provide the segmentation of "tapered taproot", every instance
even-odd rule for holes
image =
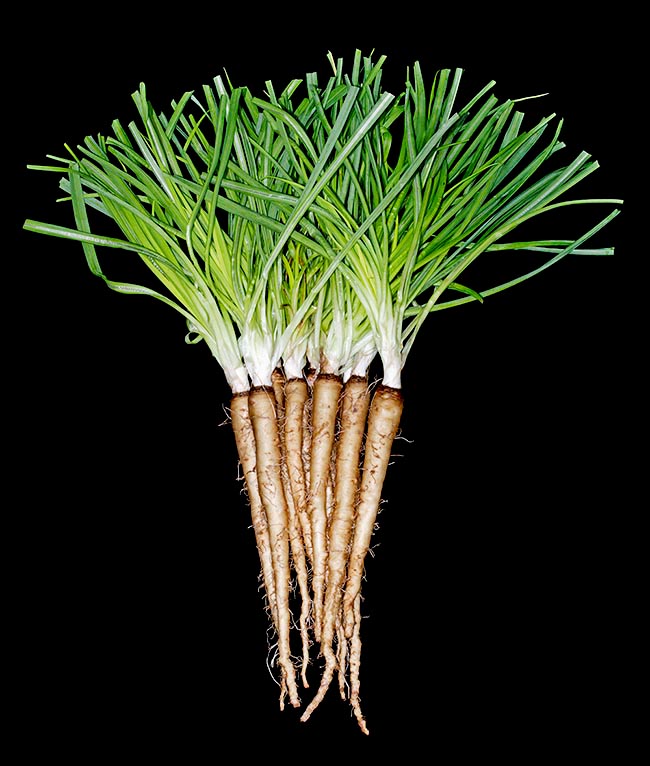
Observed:
[[[402,390],[380,384],[375,391],[369,411],[361,482],[356,519],[348,565],[348,574],[343,601],[343,609],[346,638],[352,638],[354,629],[354,602],[360,592],[365,558],[368,552],[378,512],[385,479],[391,456],[392,446],[400,425],[404,404]]]
[[[282,455],[277,416],[277,404],[272,386],[252,387],[249,394],[249,408],[256,444],[256,470],[258,486],[267,521],[273,564],[278,618],[277,622],[279,662],[283,672],[291,704],[296,708],[300,703],[297,690],[295,668],[291,660],[290,641],[290,611],[289,607],[290,575],[288,511],[282,475]]]

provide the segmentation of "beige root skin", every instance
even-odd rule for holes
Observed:
[[[314,615],[314,637],[320,642],[323,613],[328,541],[327,536],[327,488],[330,475],[331,459],[335,436],[339,396],[343,385],[341,377],[334,374],[320,373],[314,383],[313,391],[310,466],[310,484],[308,502],[308,508],[311,526],[313,555],[312,580]]]
[[[284,389],[285,411],[284,433],[286,462],[291,490],[295,508],[299,519],[305,549],[308,561],[312,563],[313,557],[311,530],[307,506],[307,493],[304,461],[303,463],[304,421],[306,406],[309,395],[307,384],[304,379],[293,378],[286,381]]]
[[[338,624],[337,629],[338,647],[337,651],[338,673],[338,684],[340,696],[342,700],[345,700],[347,696],[347,683],[346,679],[348,647],[348,642],[344,634],[342,626]]]
[[[261,564],[262,581],[274,626],[277,633],[277,624],[278,618],[273,567],[269,534],[266,517],[259,491],[256,470],[256,450],[254,433],[250,418],[248,392],[236,394],[231,398],[230,407],[231,422],[250,506],[252,525]]]
[[[340,664],[340,650],[338,658],[334,648],[335,635],[339,619],[339,612],[354,519],[359,481],[359,462],[369,404],[369,395],[367,378],[356,376],[346,382],[341,400],[340,433],[336,449],[334,505],[329,526],[329,540],[327,570],[327,580],[320,642],[321,653],[325,659],[325,666],[317,693],[300,720],[306,721],[323,699],[332,680],[334,672]],[[341,679],[339,673],[339,687],[341,690]]]
[[[361,646],[360,630],[361,616],[360,604],[361,600],[360,594],[358,594],[353,605],[353,614],[354,626],[350,643],[350,683],[351,689],[350,698],[350,702],[359,726],[364,734],[370,734],[361,710],[360,699],[360,668]]]
[[[304,472],[302,479],[302,497],[295,496],[291,478],[290,464],[295,461],[294,448],[299,447],[298,457],[302,465],[301,447],[302,443],[302,433],[300,432],[297,438],[292,434],[295,424],[296,417],[289,423],[287,417],[287,407],[292,408],[291,393],[287,395],[284,377],[281,371],[276,370],[273,379],[273,385],[278,413],[281,417],[282,408],[278,401],[284,405],[284,417],[280,419],[278,426],[281,444],[282,464],[282,476],[287,504],[290,546],[291,556],[296,575],[301,601],[299,625],[302,647],[301,679],[304,687],[308,688],[307,672],[310,652],[309,624],[311,608],[311,600],[309,588],[309,579],[301,519],[301,515],[306,518],[306,505],[304,487]],[[298,421],[302,429],[302,413],[300,411]],[[302,508],[297,504],[302,502]]]
[[[380,384],[374,393],[368,418],[364,460],[355,527],[352,542],[348,565],[348,577],[343,598],[343,618],[345,634],[348,639],[352,639],[355,625],[354,604],[360,592],[365,558],[368,552],[381,498],[381,494],[391,455],[393,441],[398,431],[403,409],[403,397],[400,390]]]
[[[308,385],[307,394],[307,399],[305,403],[303,414],[302,443],[302,460],[305,479],[305,489],[306,497],[305,501],[307,502],[308,490],[310,483],[310,465],[311,443],[311,426],[312,400],[312,388]],[[308,549],[310,562],[313,566],[313,546],[311,540],[311,522],[309,516],[309,510],[307,507],[307,513],[306,526],[308,527],[309,547]]]
[[[341,405],[340,435],[337,448],[336,463],[336,480],[334,498],[334,508],[329,529],[328,571],[322,636],[321,641],[325,653],[332,647],[346,570],[349,548],[355,516],[355,509],[359,487],[359,470],[360,456],[369,404],[369,394],[367,378],[353,377],[345,384]]]
[[[306,670],[309,661],[310,627],[325,662],[319,688],[300,720],[306,721],[321,701],[337,673],[340,697],[348,698],[361,732],[369,733],[360,705],[361,619],[361,583],[394,440],[400,424],[403,407],[401,390],[381,384],[369,402],[367,379],[351,378],[344,387],[340,376],[323,371],[313,380],[285,380],[280,371],[274,372],[273,386],[255,387],[247,394],[233,396],[231,403],[232,421],[247,489],[266,593],[277,636],[281,709],[287,695],[292,706],[299,707],[296,669],[291,657],[290,636],[292,630],[290,604],[293,570],[300,590],[302,604],[300,626],[303,650],[302,681],[307,688]],[[312,591],[309,590],[309,563],[312,567]],[[314,625],[309,624],[310,606],[314,613]]]
[[[285,465],[283,469],[283,478],[285,485],[285,494],[287,502],[289,526],[290,550],[299,590],[301,602],[299,621],[299,626],[302,648],[301,678],[304,687],[308,689],[307,671],[308,667],[311,642],[309,636],[310,605],[311,601],[309,589],[309,580],[308,571],[300,524],[291,493]]]
[[[253,387],[249,394],[249,408],[256,444],[256,466],[258,486],[267,520],[273,565],[278,618],[277,623],[279,662],[291,706],[300,706],[296,680],[296,672],[291,658],[290,639],[290,617],[289,596],[291,583],[289,552],[290,546],[288,508],[283,485],[281,465],[282,461],[275,397],[272,387]]]
[[[275,368],[272,373],[271,379],[277,407],[277,415],[278,421],[282,420],[284,414],[285,400],[284,392],[285,382],[285,378],[283,370],[279,368]]]

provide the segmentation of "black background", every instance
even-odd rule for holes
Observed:
[[[136,117],[130,96],[142,81],[159,109],[226,70],[233,82],[260,91],[268,78],[277,89],[314,69],[329,77],[327,50],[351,60],[355,48],[387,55],[384,77],[401,87],[407,66],[418,60],[430,78],[439,67],[462,67],[467,96],[493,78],[499,98],[550,94],[521,108],[536,117],[553,112],[565,120],[566,161],[585,149],[602,167],[578,187],[577,196],[625,198],[630,146],[620,124],[629,104],[630,63],[623,48],[621,19],[563,19],[494,12],[482,17],[464,7],[445,13],[376,14],[372,24],[324,7],[314,12],[286,7],[272,15],[243,5],[236,11],[204,11],[190,22],[191,7],[135,14],[132,8],[104,8],[91,18],[43,11],[16,27],[20,51],[7,62],[10,146],[4,154],[16,181],[9,192],[14,240],[4,255],[15,273],[7,289],[7,346],[15,360],[6,373],[18,403],[7,419],[16,426],[7,479],[19,477],[10,505],[19,524],[6,539],[13,557],[7,582],[17,607],[15,668],[21,681],[12,700],[26,761],[42,748],[75,763],[130,760],[204,763],[260,756],[327,763],[333,756],[368,757],[399,747],[405,763],[423,757],[456,764],[478,755],[529,763],[537,756],[577,758],[587,751],[619,755],[628,726],[619,717],[626,631],[627,530],[634,525],[628,489],[626,447],[634,401],[628,293],[634,293],[635,257],[624,241],[625,210],[594,242],[617,247],[613,258],[572,257],[515,289],[478,304],[435,314],[429,320],[404,368],[405,413],[365,584],[361,695],[371,734],[365,738],[334,689],[306,725],[299,722],[299,711],[278,709],[278,689],[267,669],[266,620],[257,581],[258,563],[226,413],[230,391],[206,346],[187,346],[183,318],[155,300],[114,294],[89,273],[80,246],[20,230],[26,217],[71,226],[69,208],[55,204],[58,178],[24,168],[98,133],[108,134],[112,120]],[[577,213],[565,236],[579,236],[612,205]]]

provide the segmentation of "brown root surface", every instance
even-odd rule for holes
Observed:
[[[261,565],[261,578],[276,633],[278,617],[275,588],[275,580],[267,520],[258,488],[256,465],[256,443],[249,412],[249,401],[248,392],[233,395],[230,404],[231,421],[249,503],[253,530]]]
[[[256,442],[256,466],[258,486],[267,521],[273,565],[278,618],[277,623],[279,661],[290,702],[295,708],[300,705],[296,681],[296,674],[291,655],[290,634],[290,609],[289,602],[291,575],[290,570],[290,550],[288,510],[281,470],[281,449],[274,391],[269,387],[253,387],[249,394],[250,415]]]
[[[353,615],[354,625],[350,642],[350,703],[360,728],[364,734],[368,735],[369,731],[361,709],[360,694],[360,684],[361,642],[360,634],[361,614],[360,604],[361,600],[360,594],[358,594],[353,605]]]
[[[320,642],[323,611],[328,548],[327,531],[327,490],[330,477],[331,459],[336,432],[336,423],[339,397],[343,384],[340,376],[329,374],[320,374],[314,383],[313,390],[310,465],[310,483],[308,499],[308,505],[312,536],[313,555],[312,578],[314,617],[314,633],[316,640]]]
[[[297,627],[302,652],[301,679],[306,688],[311,645],[316,642],[322,663],[319,687],[300,718],[307,721],[326,695],[336,674],[340,698],[348,699],[361,732],[369,732],[360,704],[361,625],[361,588],[365,563],[376,522],[383,486],[403,408],[402,391],[379,384],[371,398],[367,378],[353,376],[344,385],[341,377],[324,371],[312,378],[286,380],[281,370],[274,371],[271,386],[254,387],[246,394],[233,396],[231,403],[232,422],[251,508],[251,516],[262,567],[262,578],[277,637],[281,709],[287,695],[292,706],[299,707],[297,675],[291,648],[291,635]],[[300,617],[296,624],[292,619],[292,599],[300,599]]]
[[[309,685],[307,675],[311,642],[309,635],[309,626],[311,607],[308,566],[301,516],[306,516],[306,503],[304,489],[304,470],[301,482],[298,476],[298,492],[294,494],[294,483],[291,479],[290,464],[296,462],[294,450],[298,449],[298,458],[302,466],[301,446],[302,442],[302,413],[299,409],[299,402],[295,403],[295,411],[290,424],[287,419],[286,405],[292,406],[289,397],[293,394],[286,395],[284,377],[276,372],[274,383],[275,397],[285,403],[284,417],[280,419],[278,426],[280,436],[282,460],[282,476],[288,513],[288,523],[291,558],[299,589],[300,603],[299,627],[302,651],[301,680],[306,689]],[[297,435],[290,432],[300,424],[300,431]],[[282,412],[279,404],[277,412]]]
[[[345,634],[348,639],[352,639],[355,625],[354,606],[355,602],[360,593],[365,559],[368,552],[379,508],[384,481],[391,456],[393,442],[399,428],[403,407],[403,398],[400,390],[381,385],[375,390],[369,412],[361,484],[354,531],[348,564],[348,576],[343,597],[343,610]]]
[[[336,651],[334,646],[343,586],[345,580],[350,541],[353,527],[359,482],[359,464],[369,402],[368,379],[356,376],[346,382],[341,398],[339,435],[336,447],[334,497],[332,514],[329,525],[327,561],[327,577],[320,642],[320,648],[325,664],[319,689],[300,720],[306,721],[323,699],[345,652],[345,648]],[[343,685],[339,675],[339,689]]]
[[[304,427],[305,412],[309,394],[307,384],[304,379],[288,379],[284,387],[285,409],[284,434],[285,450],[285,458],[294,505],[298,516],[307,559],[310,565],[313,559],[311,529],[307,505],[307,492],[306,477],[303,457]]]

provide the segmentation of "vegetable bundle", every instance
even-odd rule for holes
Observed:
[[[279,95],[269,81],[263,98],[218,77],[198,95],[187,91],[167,114],[154,111],[143,84],[133,96],[139,119],[126,127],[113,121],[111,136],[90,137],[54,165],[30,167],[64,174],[60,184],[74,213],[74,228],[27,220],[25,229],[81,242],[90,270],[118,292],[151,296],[175,308],[188,322],[187,342],[207,342],[231,389],[230,418],[248,497],[268,615],[276,642],[273,648],[281,705],[302,706],[300,687],[309,688],[308,667],[318,663],[321,680],[300,717],[307,721],[336,679],[341,698],[348,699],[362,732],[369,733],[360,703],[362,582],[394,439],[399,431],[404,402],[400,375],[420,329],[430,313],[485,298],[530,278],[570,254],[611,255],[613,248],[589,248],[584,245],[619,213],[615,208],[578,238],[512,240],[510,232],[539,215],[578,204],[617,205],[621,200],[567,198],[568,192],[599,166],[583,151],[564,165],[555,161],[564,146],[553,114],[528,128],[514,101],[498,101],[489,83],[464,104],[457,107],[462,71],[440,70],[429,86],[417,61],[408,73],[403,92],[397,97],[382,88],[384,57],[374,60],[356,51],[349,71],[329,54],[332,73],[323,85],[315,72],[290,82]],[[495,259],[501,253],[529,254],[534,264],[513,278],[480,291],[458,280],[480,255]],[[103,270],[97,252],[104,247],[136,253],[164,289],[116,281]],[[110,234],[94,234],[95,224],[109,220]]]

